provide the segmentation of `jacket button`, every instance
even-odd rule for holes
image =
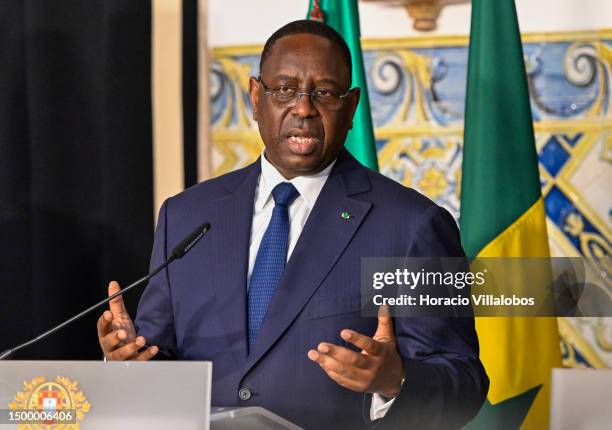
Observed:
[[[248,388],[242,388],[238,391],[238,395],[240,399],[245,401],[249,400],[252,396],[252,393],[250,389]]]

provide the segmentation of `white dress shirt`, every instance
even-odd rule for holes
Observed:
[[[261,173],[255,191],[254,207],[249,249],[249,260],[247,284],[248,288],[259,248],[265,232],[270,222],[275,204],[272,192],[276,185],[283,182],[289,182],[294,185],[299,195],[289,207],[289,215],[290,225],[287,258],[288,261],[311,211],[334,165],[335,161],[320,172],[310,176],[299,176],[288,181],[265,157],[262,152],[261,161]]]
[[[310,213],[333,167],[335,160],[323,170],[313,175],[297,177],[288,181],[266,158],[263,152],[261,158],[261,172],[255,191],[254,208],[250,240],[247,282],[247,289],[250,282],[258,250],[271,218],[273,209],[275,205],[272,192],[275,186],[282,182],[291,182],[300,194],[289,207],[289,213],[290,225],[287,258],[288,260],[297,242]],[[388,400],[377,394],[373,394],[370,412],[370,419],[372,420],[384,417],[395,399]]]

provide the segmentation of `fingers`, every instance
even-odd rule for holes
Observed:
[[[102,347],[105,352],[111,352],[115,350],[124,344],[127,339],[128,341],[128,335],[125,330],[119,329],[121,330],[115,330],[103,337],[100,341]]]
[[[310,350],[308,353],[308,357],[313,361],[317,362],[326,373],[331,376],[330,374],[339,375],[347,381],[354,381],[352,387],[357,387],[360,381],[367,380],[364,370],[344,363],[331,356],[316,350]]]
[[[124,296],[120,295],[112,299],[109,303],[110,310],[114,315],[118,316],[124,313],[128,313],[124,303],[123,297]],[[109,297],[118,292],[122,290],[119,285],[116,281],[110,281],[108,288],[108,293]]]
[[[369,364],[367,355],[356,352],[344,347],[327,343],[320,343],[317,348],[317,351],[336,360],[340,363],[344,365],[363,369],[367,368]]]
[[[158,346],[152,346],[141,352],[140,351],[145,345],[146,341],[144,337],[140,336],[134,340],[123,345],[105,354],[108,360],[133,360],[146,361],[153,357],[158,351]]]
[[[100,341],[112,331],[112,324],[113,316],[110,311],[105,311],[98,320],[97,325],[98,336]]]
[[[371,355],[377,356],[382,354],[384,350],[381,344],[376,340],[372,338],[353,331],[346,329],[341,331],[340,335],[343,340],[347,341]]]
[[[147,361],[154,357],[157,353],[158,351],[158,347],[156,346],[151,346],[144,351],[138,354],[134,359],[136,361]]]
[[[117,296],[109,302],[110,310],[105,311],[98,320],[97,325],[98,335],[100,344],[105,356],[109,360],[131,360],[144,361],[149,360],[156,355],[159,349],[157,346],[152,346],[142,350],[146,343],[145,337],[140,336],[135,338],[136,335],[133,324],[126,309],[122,296]],[[119,284],[114,281],[109,283],[108,291],[109,297],[121,291]]]
[[[390,309],[388,305],[384,304],[378,307],[378,316],[381,317],[381,316],[386,317],[390,317],[391,315]]]
[[[378,324],[377,329],[373,337],[374,340],[384,342],[395,342],[395,338],[393,321],[391,317],[383,314],[379,314],[378,319]]]
[[[351,350],[351,349],[328,343],[321,343],[317,346],[317,350],[312,349],[308,351],[308,359],[317,362],[330,378],[343,387],[358,392],[369,392],[380,393],[388,397],[394,397],[399,391],[404,373],[404,367],[402,359],[397,350],[393,330],[393,323],[389,316],[379,315],[379,327],[375,336],[379,339],[372,338],[348,329],[342,330],[340,334],[341,338],[361,349],[361,354]]]
[[[124,345],[117,348],[111,353],[113,360],[128,360],[137,355],[140,349],[144,346],[146,342],[143,336],[139,336],[133,341],[129,342]]]

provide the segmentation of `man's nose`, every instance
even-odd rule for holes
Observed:
[[[295,114],[303,118],[315,116],[319,113],[318,112],[312,99],[312,95],[309,93],[298,93],[296,100],[295,105],[292,110]]]

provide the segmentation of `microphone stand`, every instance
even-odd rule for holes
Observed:
[[[12,358],[14,353],[40,341],[48,337],[107,303],[113,299],[125,293],[147,281],[169,265],[175,260],[183,257],[207,232],[211,227],[209,223],[204,223],[197,228],[184,239],[173,249],[173,253],[165,262],[150,273],[134,282],[125,288],[93,305],[67,320],[32,339],[17,346],[8,349],[0,353],[0,360],[8,360]]]

